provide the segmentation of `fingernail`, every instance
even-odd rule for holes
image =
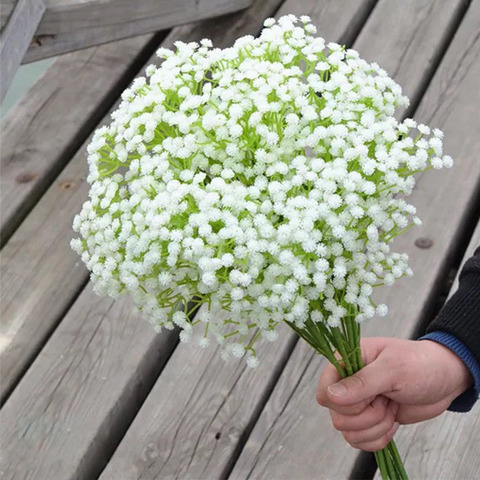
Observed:
[[[347,392],[347,390],[345,386],[337,383],[338,384],[329,385],[328,390],[331,395],[341,397],[346,396]]]

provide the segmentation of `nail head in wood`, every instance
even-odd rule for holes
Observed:
[[[433,245],[433,240],[427,237],[420,237],[416,239],[415,244],[418,247],[422,249],[427,249],[432,247]]]
[[[60,188],[63,190],[69,190],[74,188],[75,187],[75,183],[71,181],[65,181],[60,184]]]

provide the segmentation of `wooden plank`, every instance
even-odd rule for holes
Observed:
[[[450,2],[437,2],[430,0],[408,0],[400,2],[396,2],[389,0],[380,0],[354,45],[364,60],[378,63],[381,57],[381,66],[401,85],[404,92],[410,99],[412,105],[417,105],[424,90],[447,47],[459,22],[465,13],[469,3],[462,0]],[[407,113],[408,107],[400,107],[396,113],[396,118],[402,118]]]
[[[0,4],[0,31],[3,30],[3,29],[7,22],[14,8],[14,7],[18,0],[2,0]]]
[[[71,225],[74,214],[79,211],[88,191],[85,181],[87,164],[85,158],[86,142],[4,248],[0,255],[1,273],[0,311],[3,320],[0,326],[0,358],[2,365],[0,397],[2,403],[25,370],[86,281],[87,274],[79,259],[69,248],[69,241],[73,235]],[[40,99],[33,103],[39,111],[34,122],[26,131],[17,132],[12,126],[20,127],[19,118],[16,113],[10,125],[3,150],[17,155],[3,157],[9,161],[2,166],[2,199],[2,208],[8,209],[20,193],[6,181],[22,174],[16,169],[25,147],[26,166],[32,168],[40,163],[41,153],[48,154],[52,137],[49,132],[61,139],[61,120],[66,124],[65,134],[73,134],[78,126],[72,113],[70,122],[66,120],[68,109],[60,103],[75,93],[73,100],[77,100],[80,107],[86,106],[81,87],[85,85],[79,83],[78,91],[74,88],[75,74],[86,82],[97,74],[104,83],[115,71],[126,75],[128,62],[123,61],[125,71],[113,67],[122,57],[134,59],[134,53],[146,45],[145,39],[136,38],[123,41],[116,46],[108,45],[93,49],[86,60],[81,53],[71,54],[72,58],[70,86],[58,98],[58,102],[50,109],[41,106]],[[257,18],[258,12],[273,12],[281,0],[271,0],[264,4],[238,14],[208,22],[199,23],[194,26],[177,27],[165,41],[164,46],[172,46],[175,39],[203,38],[207,35],[213,35],[218,46],[231,44],[236,37],[250,31],[260,24],[261,16]],[[71,151],[65,141],[64,146],[66,151],[57,153],[65,164]],[[46,87],[39,92],[40,98],[49,98],[50,89]],[[21,111],[24,115],[28,110],[29,101],[21,103]],[[31,142],[22,147],[22,138],[31,138]],[[85,71],[89,64],[94,71],[88,75]],[[156,62],[158,57],[154,54],[148,63]],[[55,123],[51,126],[47,121],[51,116]],[[37,172],[39,177],[43,171],[39,168]],[[53,84],[59,89],[58,80]],[[52,175],[47,169],[45,176]],[[10,137],[16,138],[11,144]],[[52,241],[52,231],[56,236]],[[18,210],[12,214],[19,215]],[[109,121],[108,115],[104,121]]]
[[[1,185],[2,215],[8,233],[26,213],[27,206],[32,205],[81,143],[120,90],[158,46],[157,40],[151,34],[71,55],[67,59],[58,61],[32,90],[33,98],[27,97],[6,122],[7,127],[2,136],[2,172]],[[87,166],[84,144],[67,168],[63,171],[0,253],[0,311],[2,319],[0,326],[0,359],[2,366],[0,397],[2,403],[87,280],[89,274],[68,245],[73,235],[71,224],[74,216],[87,196],[88,189],[86,184]],[[29,105],[34,107],[34,117],[25,125]],[[19,182],[18,178],[36,176],[30,183]],[[92,101],[99,101],[99,106],[93,106]],[[60,78],[51,78],[56,73]]]
[[[243,361],[223,362],[220,357],[220,348],[213,346],[204,350],[192,345],[179,344],[111,460],[100,476],[100,480],[143,480],[183,478],[202,479],[224,478],[229,469],[234,452],[238,449],[244,435],[251,429],[252,423],[261,408],[263,397],[269,394],[277,377],[291,352],[293,338],[284,330],[281,339],[266,346],[262,352],[262,364],[255,370],[248,369]]]
[[[297,16],[308,15],[313,19],[318,28],[318,35],[324,38],[328,41],[334,41],[351,45],[356,38],[358,34],[375,5],[377,0],[364,0],[360,2],[353,2],[350,0],[299,0],[295,1],[287,0],[278,11],[277,17],[288,14],[293,14]],[[328,19],[331,21],[325,21],[322,19]],[[356,12],[352,15],[352,11]]]
[[[72,225],[73,216],[87,196],[88,186],[85,180],[87,173],[86,160],[83,147],[48,191],[0,253],[1,316],[2,320],[0,327],[0,358],[2,366],[2,374],[0,379],[2,403],[48,337],[58,323],[88,279],[88,272],[76,254],[69,248],[69,240],[73,238]]]
[[[122,385],[98,393],[100,388],[94,382],[103,382],[102,377],[92,378],[90,357],[100,353],[83,356],[77,363],[73,352],[84,349],[89,352],[90,346],[95,340],[97,349],[102,348],[103,325],[97,327],[93,336],[83,329],[74,334],[75,350],[68,345],[73,322],[77,327],[87,321],[78,313],[85,310],[89,318],[103,318],[104,305],[87,290],[81,296],[58,327],[5,404],[1,419],[11,425],[3,440],[10,447],[5,454],[3,472],[6,478],[17,474],[19,478],[91,478],[109,457],[129,421],[138,405],[133,406],[128,396],[120,396],[119,391],[135,392],[139,378],[146,386],[158,376],[158,357],[150,356],[151,344],[145,341],[143,330],[131,332],[132,327],[123,322],[109,321],[111,344],[116,346],[110,364],[110,356],[103,361],[111,368],[118,367],[118,376],[115,382]],[[62,310],[58,306],[61,302],[66,310],[75,297],[70,291],[73,283],[79,289],[85,277],[79,259],[70,251],[67,239],[72,237],[71,223],[74,213],[78,212],[86,197],[84,145],[58,179],[58,184],[53,185],[5,247],[3,253],[10,252],[2,272],[9,267],[11,274],[5,277],[2,292],[8,289],[6,300],[15,299],[17,311],[2,316],[18,330],[13,314],[21,315],[21,337],[7,338],[7,342],[17,344],[14,361],[9,362],[12,369],[24,360],[23,355],[34,348],[37,323],[43,320],[43,314],[34,308],[48,309],[50,304],[57,304],[57,313],[50,313],[50,327]],[[175,29],[163,45],[170,46],[175,39],[202,39],[208,31],[217,45],[230,44],[236,36],[257,31],[263,18],[274,10],[280,0],[259,1],[253,9],[227,18]],[[77,404],[76,397],[69,393],[70,383],[58,383],[58,379],[71,375],[88,379],[85,391],[92,390],[92,397]],[[125,329],[131,333],[130,345],[139,344],[130,368],[123,373],[120,358],[128,349],[123,340]],[[54,366],[58,360],[53,352],[67,352],[61,362],[69,365],[65,373]],[[33,443],[23,430],[36,431],[27,425],[48,425],[47,429],[40,427]],[[36,398],[43,390],[38,391],[37,377],[42,379],[41,385],[55,385],[53,389],[45,390],[45,397]],[[123,316],[125,302],[110,308],[117,314]],[[99,412],[92,421],[85,420],[92,412]],[[59,466],[59,453],[68,458]],[[52,245],[50,249],[42,237],[49,238]],[[129,322],[145,322],[133,317],[132,313]],[[16,268],[24,277],[12,275]],[[31,411],[26,423],[22,416]],[[45,272],[51,262],[52,266],[47,277]],[[59,239],[56,246],[52,240],[53,235]],[[64,427],[66,421],[76,427]],[[67,180],[71,182],[70,188],[65,189]],[[159,60],[154,54],[150,62]],[[2,359],[2,374],[6,364]],[[80,431],[82,435],[72,435],[76,431]]]
[[[285,326],[278,346],[265,346],[262,357],[269,367],[261,367],[260,374],[245,369],[242,362],[231,367],[225,366],[215,351],[201,354],[183,348],[176,350],[162,374],[100,478],[104,480],[192,478],[205,479],[226,477],[271,390],[271,386],[279,372],[272,365],[282,366],[297,338]],[[348,19],[360,14],[369,3],[352,3],[343,13],[343,21],[336,24],[335,38],[344,34]],[[295,364],[295,370],[282,380],[292,386],[296,384],[304,366]],[[322,28],[332,25],[334,17],[323,15],[313,20]],[[263,10],[263,15],[259,12],[253,17],[258,22],[269,14]],[[186,369],[186,362],[196,366]],[[219,439],[214,439],[217,432],[221,435]],[[314,393],[308,392],[314,401]],[[310,351],[303,359],[312,355]],[[277,14],[283,13],[284,7]],[[267,478],[278,478],[274,475]]]
[[[25,63],[71,51],[128,37],[169,28],[186,23],[215,17],[243,9],[251,5],[254,0],[210,0],[206,1],[192,0],[144,0],[133,2],[129,0],[103,0],[99,2],[95,0],[50,0],[47,10],[25,57]]]
[[[27,0],[18,0],[9,16],[7,23],[0,33],[0,56],[1,60],[0,79],[0,102],[2,101],[12,81],[14,76],[24,57],[31,40],[37,28],[44,13],[48,0],[38,0],[34,2]]]
[[[44,191],[82,144],[118,96],[118,92],[123,90],[160,43],[162,34],[150,34],[66,55],[56,60],[1,123],[2,135],[0,193],[0,228],[2,245],[6,242]]]
[[[2,409],[2,417],[0,475],[3,480],[23,479],[30,480],[40,479],[59,480],[97,478],[114,448],[118,437],[122,435],[174,347],[174,333],[157,335],[148,324],[133,313],[130,302],[97,297],[89,286],[74,305]]]
[[[478,10],[474,13],[469,10],[467,18],[462,24],[464,34],[455,37],[454,43],[422,102],[415,118],[444,130],[446,150],[457,158],[455,168],[421,176],[411,198],[424,222],[421,228],[413,229],[394,242],[393,250],[410,254],[410,264],[416,274],[413,278],[400,280],[393,289],[384,288],[375,292],[375,300],[389,304],[390,312],[387,319],[372,319],[364,328],[364,335],[410,337],[418,324],[428,313],[437,289],[448,268],[449,260],[468,221],[469,209],[479,192],[480,178],[476,156],[480,146],[478,134],[478,111],[480,104],[476,81],[480,73],[474,59],[478,57],[478,44],[473,43],[478,31]],[[281,378],[244,448],[229,478],[233,479],[256,478],[294,478],[299,479],[322,478],[349,478],[357,457],[356,453],[331,426],[329,412],[315,404],[315,390],[322,363],[318,357],[314,357],[298,385]],[[288,380],[294,372],[303,371],[308,348],[298,344],[283,373]],[[420,235],[435,240],[430,250],[421,250],[413,243]],[[402,34],[407,38],[413,37],[408,24],[415,25],[414,18],[404,18],[405,25]],[[387,28],[381,35],[388,39],[392,32]],[[384,59],[378,55],[377,60],[381,66]],[[408,66],[409,62],[404,58],[401,63]]]
[[[480,458],[478,454],[478,446],[480,442],[480,401],[468,414],[461,414],[453,412],[447,412],[436,418],[419,424],[402,427],[397,434],[396,439],[398,446],[404,452],[404,459],[407,470],[415,478],[442,478],[454,480],[476,479],[480,470]],[[478,223],[462,262],[462,266],[480,244],[480,223]],[[450,292],[450,296],[458,289],[458,273],[454,285]],[[381,479],[377,472],[376,479]]]

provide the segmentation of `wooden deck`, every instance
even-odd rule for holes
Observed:
[[[268,345],[261,367],[253,372],[241,362],[223,363],[214,347],[206,350],[179,343],[175,334],[156,334],[148,324],[133,314],[128,300],[115,301],[95,296],[88,281],[88,273],[69,246],[72,220],[86,198],[86,146],[93,131],[108,119],[122,92],[143,67],[155,61],[155,51],[160,45],[171,46],[176,39],[187,41],[210,37],[218,47],[230,45],[238,36],[258,33],[265,18],[289,13],[310,15],[324,38],[353,46],[365,59],[379,63],[398,81],[412,101],[409,109],[398,113],[399,118],[408,115],[445,131],[445,151],[456,159],[454,168],[419,177],[412,199],[424,223],[395,241],[396,250],[408,252],[415,275],[375,294],[390,307],[389,317],[365,324],[364,333],[409,338],[422,331],[454,288],[455,273],[480,242],[480,88],[480,0],[403,0],[256,0],[248,10],[214,19],[70,53],[57,60],[2,123],[1,168],[1,343],[1,479],[38,480],[232,479],[299,480],[374,478],[374,457],[350,448],[330,424],[329,414],[315,403],[315,388],[324,361],[284,328],[280,341]],[[477,480],[480,476],[480,404],[469,414],[447,413],[422,425],[402,427],[396,437],[411,480]],[[420,248],[422,236],[432,241],[431,248]]]

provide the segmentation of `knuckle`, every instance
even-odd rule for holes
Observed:
[[[354,432],[348,431],[344,432],[342,432],[342,434],[344,438],[347,442],[351,444],[356,443],[355,441],[357,440],[358,441],[355,437]]]
[[[317,402],[320,406],[325,407],[325,399],[326,401],[324,390],[321,386],[322,385],[318,385],[316,397]]]
[[[351,383],[355,384],[354,386],[362,389],[366,387],[367,385],[364,376],[358,373],[357,374],[351,377],[350,376]]]
[[[340,431],[344,428],[344,424],[343,419],[340,415],[332,411],[331,412],[331,419],[333,426],[335,429]]]
[[[381,408],[374,408],[373,412],[372,419],[375,424],[377,424],[385,420],[386,414],[385,409]]]
[[[383,407],[381,410],[381,416],[380,421],[385,422],[390,420],[391,418],[391,410],[387,408]],[[393,425],[393,420],[392,423]]]
[[[365,451],[369,451],[365,446],[364,444],[360,443],[354,443],[348,442],[351,446],[352,447],[359,450]]]
[[[350,407],[353,415],[358,415],[362,413],[365,409],[365,405],[362,403],[358,403],[360,404],[356,404]]]
[[[323,390],[319,388],[317,391],[316,396],[316,400],[319,405],[325,407],[327,406],[326,401],[326,396]]]

